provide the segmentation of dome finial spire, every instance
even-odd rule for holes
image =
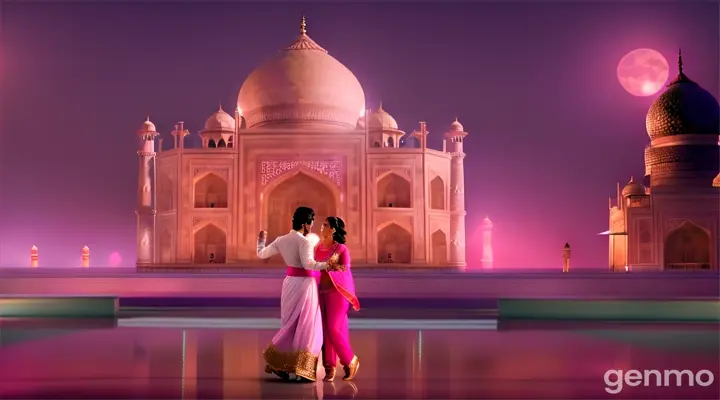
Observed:
[[[381,100],[379,106],[378,111],[384,111],[383,108],[383,103]]]
[[[219,107],[218,111],[223,111],[222,104],[222,100],[220,100],[219,103]]]
[[[679,48],[678,55],[678,70],[680,75],[684,74],[683,73],[683,67],[682,52],[681,48]]]
[[[303,13],[300,26],[300,34],[302,35],[306,35],[307,33],[307,28],[306,17]]]

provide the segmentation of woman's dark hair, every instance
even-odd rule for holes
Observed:
[[[307,207],[303,207],[301,206],[296,209],[293,215],[292,222],[292,229],[297,231],[298,230],[303,229],[303,225],[310,225],[314,222],[315,216],[314,209]]]
[[[339,217],[330,216],[326,219],[328,226],[334,230],[333,235],[333,240],[337,243],[342,244],[346,244],[346,237],[347,232],[345,230],[345,224],[343,220]]]

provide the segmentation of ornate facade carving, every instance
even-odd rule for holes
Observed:
[[[215,167],[216,168],[210,167],[198,167],[193,170],[193,176],[196,177],[203,174],[208,173],[214,173],[218,175],[227,181],[229,176],[229,168]]]
[[[384,213],[382,214],[376,214],[375,219],[375,223],[376,231],[379,231],[378,227],[379,228],[384,224],[383,228],[392,224],[395,224],[406,230],[411,233],[413,233],[412,224],[412,216],[393,216],[391,217]]]
[[[665,228],[664,232],[667,234],[678,228],[687,222],[691,223],[703,229],[709,229],[703,221],[687,218],[670,218],[666,219],[664,224]]]
[[[199,226],[200,226],[206,223],[215,225],[216,226],[224,231],[227,231],[227,217],[223,216],[215,217],[199,217],[197,216],[192,218],[193,226],[193,230],[197,230]]]
[[[342,186],[342,163],[338,160],[322,160],[318,161],[260,161],[260,185],[265,186],[280,176],[301,166],[326,176],[340,187]]]
[[[352,127],[357,123],[358,114],[337,107],[293,104],[294,105],[280,105],[266,106],[259,109],[246,112],[244,115],[248,127],[261,126],[276,122],[306,120],[304,121],[333,122],[341,122],[347,124],[348,129]]]
[[[381,176],[387,173],[394,173],[405,178],[410,181],[411,179],[411,171],[409,168],[399,167],[384,167],[375,169],[375,181]]]

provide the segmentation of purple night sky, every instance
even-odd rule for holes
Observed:
[[[669,60],[671,78],[677,73],[676,53],[681,46],[687,75],[718,97],[719,5],[713,2],[499,3],[374,3],[343,4],[143,2],[104,3],[5,2],[1,7],[3,44],[0,65],[2,109],[0,160],[0,265],[28,265],[29,249],[34,244],[40,248],[40,266],[79,266],[81,248],[87,244],[93,252],[93,266],[107,265],[110,252],[119,251],[125,265],[134,265],[138,129],[148,112],[165,138],[176,121],[183,120],[192,132],[198,132],[221,100],[227,110],[233,109],[240,86],[251,71],[297,37],[301,13],[307,14],[309,35],[356,74],[365,90],[368,107],[376,109],[380,101],[404,131],[412,131],[420,120],[427,120],[431,147],[441,149],[441,135],[457,115],[470,134],[465,143],[468,263],[477,265],[480,235],[475,232],[486,213],[494,221],[495,268],[560,268],[562,247],[566,241],[572,245],[574,267],[607,268],[607,238],[595,235],[608,229],[607,197],[615,192],[615,182],[643,176],[643,150],[648,141],[644,126],[646,112],[655,97],[633,97],[623,90],[616,77],[616,64],[630,50],[646,47],[656,49]]]

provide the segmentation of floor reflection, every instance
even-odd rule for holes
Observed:
[[[354,384],[343,382],[310,384],[284,383],[264,373],[261,352],[275,332],[264,330],[237,330],[92,327],[88,329],[7,328],[0,323],[0,398],[170,398],[194,399],[293,398],[577,398],[717,398],[718,381],[707,387],[625,387],[619,395],[605,393],[604,372],[609,369],[710,370],[718,378],[718,327],[688,328],[655,328],[629,327],[606,330],[564,330],[530,329],[503,331],[388,331],[353,331],[352,340],[362,366]]]

